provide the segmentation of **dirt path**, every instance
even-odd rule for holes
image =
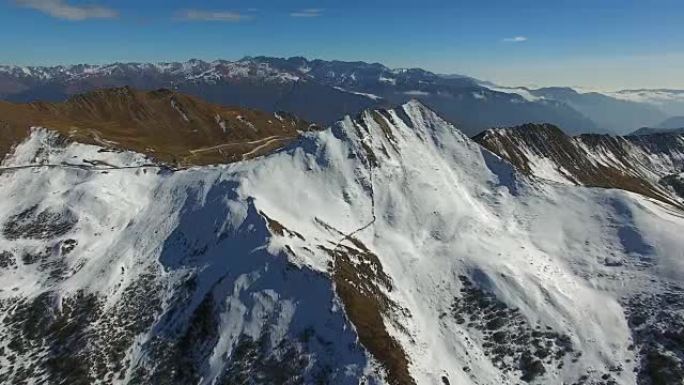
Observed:
[[[226,143],[209,147],[205,147],[191,150],[188,151],[193,155],[195,155],[200,153],[213,151],[234,146],[245,145],[259,145],[266,141],[266,142],[271,141],[277,139],[285,139],[290,137],[276,136],[272,136],[254,141],[246,141]]]
[[[256,154],[260,151],[266,148],[272,144],[279,141],[290,139],[291,138],[283,137],[270,137],[273,138],[269,140],[262,144],[261,144],[254,148],[250,151],[242,155],[242,159],[245,160],[249,159],[252,156]]]

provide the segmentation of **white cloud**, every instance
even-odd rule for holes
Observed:
[[[237,12],[229,11],[212,11],[194,10],[190,9],[177,12],[177,19],[188,21],[206,21],[229,22],[237,22],[250,19],[253,17]]]
[[[16,4],[23,7],[34,9],[56,18],[75,21],[90,19],[110,19],[118,17],[118,12],[112,9],[95,5],[82,5],[78,6],[69,4],[64,0],[15,0]]]
[[[503,42],[514,43],[519,43],[524,42],[528,40],[528,38],[524,36],[517,36],[513,37],[510,37],[502,39]]]
[[[318,9],[312,8],[310,9],[305,9],[290,13],[291,18],[292,17],[302,17],[306,18],[317,17],[321,16],[323,11],[322,9]]]

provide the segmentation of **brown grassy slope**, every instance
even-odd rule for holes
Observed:
[[[396,305],[388,299],[383,290],[392,291],[392,280],[384,273],[379,258],[369,250],[358,240],[354,238],[349,238],[356,248],[340,246],[331,252],[335,260],[333,272],[333,278],[336,290],[344,306],[347,315],[355,327],[361,344],[375,357],[385,370],[388,383],[392,385],[416,385],[408,370],[410,362],[400,343],[387,332],[384,317],[391,321],[393,312],[398,310]]]
[[[41,126],[53,129],[72,139],[80,142],[101,144],[145,153],[162,161],[184,165],[198,165],[230,162],[240,160],[245,156],[252,157],[280,147],[298,135],[298,130],[310,129],[307,123],[285,114],[276,115],[243,108],[230,108],[207,103],[196,98],[167,90],[141,92],[125,87],[100,90],[74,97],[63,103],[44,103],[16,104],[0,101],[0,154],[5,155],[13,145],[25,138],[31,126]]]

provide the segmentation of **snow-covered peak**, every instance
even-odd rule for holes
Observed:
[[[647,383],[655,377],[650,368],[666,361],[674,382],[681,383],[681,341],[675,332],[684,325],[681,315],[684,248],[684,220],[678,210],[623,191],[563,185],[521,175],[513,165],[480,146],[419,102],[412,101],[392,110],[368,110],[322,131],[306,132],[288,146],[269,155],[228,165],[172,171],[147,163],[142,156],[67,141],[38,129],[2,165],[0,183],[0,307],[4,313],[0,328],[0,375],[12,381],[28,376],[35,382],[91,383],[103,379],[119,384],[164,382],[208,384],[240,383],[251,378],[267,383],[400,384],[473,384]]]

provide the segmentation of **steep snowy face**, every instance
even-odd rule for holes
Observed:
[[[396,109],[369,111],[320,132],[307,132],[287,147],[271,155],[226,166],[200,167],[173,172],[155,167],[142,155],[64,141],[48,130],[37,130],[4,161],[0,184],[0,349],[0,378],[6,383],[21,379],[76,382],[200,384],[265,383],[513,384],[550,383],[658,384],[663,378],[682,382],[681,343],[684,265],[684,220],[677,209],[622,191],[553,184],[524,175],[415,101]],[[42,163],[52,167],[15,168]]]
[[[570,138],[555,126],[530,124],[517,127],[488,130],[474,138],[477,142],[511,162],[518,168],[528,174],[557,182],[609,188],[617,188],[635,192],[666,202],[678,204],[680,200],[673,190],[664,187],[660,180],[672,174],[677,174],[684,169],[684,136],[676,133],[620,137],[605,135],[583,135]]]
[[[150,160],[134,153],[108,152],[96,146],[68,144],[50,131],[36,130],[28,141],[20,145],[2,166],[10,168],[27,164],[50,164],[55,166],[2,171],[1,291],[1,383],[12,383],[21,379],[54,383],[99,383],[234,384],[254,377],[258,383],[312,383],[319,381],[354,385],[367,376],[373,379],[371,358],[359,344],[335,296],[331,280],[319,271],[293,265],[282,246],[270,246],[278,227],[254,206],[254,198],[240,195],[241,171],[229,168],[201,168],[175,173],[150,165]]]

